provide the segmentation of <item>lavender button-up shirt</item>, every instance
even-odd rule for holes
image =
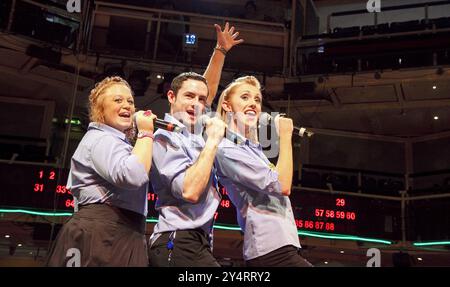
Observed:
[[[290,200],[289,197],[281,194],[281,186],[278,180],[278,174],[262,151],[261,145],[252,143],[244,138],[241,144],[236,144],[227,139],[223,140],[216,155],[217,163],[217,170],[220,182],[226,187],[227,193],[237,210],[237,216],[238,222],[244,234],[244,259],[249,260],[266,254],[284,246],[293,245],[300,249],[300,245]]]
[[[153,148],[153,163],[151,171],[151,181],[154,191],[158,197],[155,207],[159,214],[159,219],[157,224],[155,225],[152,237],[153,242],[161,232],[202,228],[206,233],[211,235],[214,215],[220,202],[221,198],[214,184],[214,173],[211,173],[206,189],[200,197],[197,203],[192,203],[183,199],[183,186],[186,170],[196,162],[205,144],[204,139],[199,135],[190,133],[185,126],[169,114],[166,114],[164,120],[176,124],[183,128],[181,133],[170,132],[159,129],[155,134],[155,138]]]
[[[111,205],[133,211],[146,216],[148,203],[147,196],[149,177],[144,167],[132,153],[133,148],[128,142],[124,133],[107,125],[93,122],[89,124],[88,130],[79,144],[71,160],[71,166],[67,186],[71,191],[74,198],[76,212],[79,206],[94,203],[107,203]]]

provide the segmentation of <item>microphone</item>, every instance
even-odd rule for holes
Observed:
[[[303,137],[304,137],[306,133],[307,137],[310,137],[315,134],[311,131],[310,131],[303,127],[298,127],[294,126],[293,130],[293,134]],[[263,111],[260,115],[260,124],[265,125],[270,125],[270,122],[275,119],[268,113],[264,112]],[[280,114],[281,118],[282,117],[286,114]]]
[[[237,144],[240,144],[244,142],[245,140],[246,139],[227,128],[224,131],[224,137]],[[204,114],[200,116],[197,121],[196,124],[201,126],[202,128],[206,127],[206,121],[211,118],[208,114]]]
[[[154,118],[154,127],[166,130],[172,132],[178,132],[178,133],[182,131],[181,127],[178,126],[172,123],[156,118],[155,120]],[[137,128],[136,122],[136,118],[137,114],[135,112],[133,115],[133,120],[135,124],[136,128]]]

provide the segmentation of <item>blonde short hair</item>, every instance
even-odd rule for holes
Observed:
[[[224,101],[229,100],[230,96],[236,89],[238,87],[244,84],[248,84],[253,86],[257,88],[259,90],[261,90],[261,86],[260,83],[256,77],[252,76],[244,76],[236,79],[232,82],[223,90],[219,99],[217,110],[217,114],[222,120],[226,122],[227,119],[226,116],[227,111],[223,110],[222,105]]]
[[[99,122],[104,123],[103,104],[102,106],[103,101],[99,101],[100,96],[104,93],[106,89],[112,86],[117,84],[121,84],[127,86],[130,90],[132,94],[132,90],[130,86],[127,81],[122,78],[118,76],[114,76],[112,77],[107,77],[101,81],[95,84],[95,87],[91,91],[89,97],[89,113],[90,121],[95,122]]]

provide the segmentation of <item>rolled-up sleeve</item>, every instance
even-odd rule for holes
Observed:
[[[159,176],[159,180],[166,186],[169,187],[174,197],[183,200],[183,191],[184,179],[186,171],[193,163],[184,149],[181,141],[179,141],[174,137],[169,138],[163,135],[158,135],[155,139],[153,146],[153,168],[156,168]]]
[[[106,135],[99,138],[97,142],[92,146],[91,153],[91,158],[95,171],[103,178],[110,183],[120,188],[127,189],[138,189],[149,182],[149,177],[142,163],[140,163],[135,155],[131,153],[130,148],[127,144],[110,135]]]
[[[236,148],[221,148],[217,154],[217,161],[219,177],[225,177],[234,182],[236,182],[253,190],[267,194],[282,196],[281,185],[278,179],[278,173],[267,165],[250,154]]]

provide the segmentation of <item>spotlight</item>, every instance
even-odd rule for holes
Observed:
[[[16,246],[21,247],[22,247],[22,243],[21,245],[20,243]]]
[[[434,85],[432,88],[434,89],[432,90],[436,90],[437,88],[438,87]]]
[[[418,261],[422,261],[423,259],[420,257],[417,258]]]
[[[434,120],[438,120],[440,118],[438,116],[434,116]]]
[[[346,253],[342,250],[339,252],[342,254]]]
[[[5,235],[5,238],[10,238],[10,235]]]
[[[163,80],[158,86],[157,88],[157,92],[158,94],[162,94],[164,98],[166,95],[168,90],[170,90],[171,83],[173,79],[178,75],[174,73],[167,73],[163,75],[161,75]]]

